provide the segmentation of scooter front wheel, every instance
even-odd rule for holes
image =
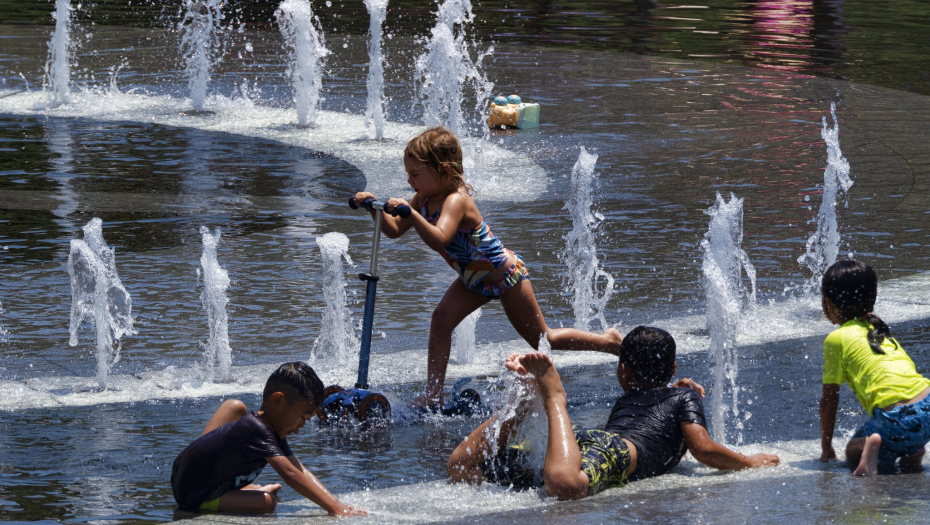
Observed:
[[[358,419],[360,423],[372,426],[381,426],[385,425],[390,421],[391,409],[390,404],[386,398],[382,395],[377,393],[370,393],[363,398],[360,403],[358,409]]]

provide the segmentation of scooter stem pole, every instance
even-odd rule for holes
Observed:
[[[370,354],[371,338],[373,327],[374,310],[376,297],[377,282],[379,278],[377,274],[377,266],[381,231],[382,209],[375,208],[375,230],[372,245],[371,261],[369,274],[359,274],[360,279],[367,281],[366,295],[364,311],[362,336],[359,360],[358,376],[355,388],[368,390],[368,378]]]
[[[383,210],[377,207],[375,217],[375,228],[371,254],[370,271],[370,275],[374,277],[378,276],[377,270],[380,241],[381,231],[381,223],[383,216]]]

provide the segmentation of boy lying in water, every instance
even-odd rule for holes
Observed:
[[[622,342],[617,377],[625,393],[616,403],[603,430],[573,428],[567,413],[566,394],[558,374],[550,358],[543,354],[511,355],[506,362],[507,368],[535,383],[548,417],[549,437],[541,479],[547,495],[565,499],[579,499],[613,487],[625,486],[628,481],[661,475],[673,469],[688,450],[700,462],[715,468],[735,470],[778,465],[778,456],[763,453],[745,456],[714,442],[707,433],[702,399],[704,389],[689,379],[682,379],[670,387],[666,386],[676,372],[675,343],[671,335],[661,329],[641,326],[630,332]],[[522,489],[535,487],[535,473],[526,464],[520,444],[507,444],[528,408],[525,402],[517,412],[517,416],[502,423],[497,448],[491,443],[489,427],[500,415],[493,416],[476,429],[456,448],[449,460],[448,473],[452,481],[479,483],[484,479]]]

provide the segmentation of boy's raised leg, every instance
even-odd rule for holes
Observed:
[[[452,482],[479,483],[483,481],[483,474],[480,467],[482,463],[495,456],[507,445],[516,425],[524,418],[528,410],[529,400],[525,399],[521,406],[517,408],[515,417],[503,422],[500,429],[496,443],[491,443],[489,427],[498,420],[501,414],[496,414],[484,422],[467,436],[453,452],[448,462],[447,473]],[[507,360],[506,366],[513,371],[517,371],[515,362],[520,358],[519,354],[512,354]]]
[[[546,494],[562,499],[579,499],[587,495],[590,482],[587,475],[581,469],[582,458],[567,411],[567,397],[559,376],[549,356],[533,352],[520,358],[519,363],[527,372],[535,377],[542,397],[549,424],[549,436],[543,472]]]
[[[856,476],[869,476],[877,474],[878,455],[882,440],[880,435],[876,433],[868,437],[851,440],[847,448],[847,462],[855,462],[855,453],[859,451],[859,459],[858,466],[852,474]],[[857,440],[857,443],[852,443]]]
[[[241,401],[234,399],[224,401],[211,418],[202,434],[204,435],[219,427],[229,423],[237,421],[246,415],[248,412],[246,405]]]

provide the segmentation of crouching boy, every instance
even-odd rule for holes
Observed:
[[[174,496],[181,509],[192,511],[213,511],[243,513],[265,513],[275,511],[280,484],[261,486],[250,484],[269,463],[289,486],[324,509],[331,515],[367,515],[365,511],[342,504],[291,452],[286,436],[297,433],[315,414],[324,398],[324,385],[310,366],[300,362],[282,364],[269,378],[264,389],[261,409],[248,413],[242,401],[228,400],[222,404],[208,423],[202,435],[182,451],[173,464],[171,483]]]
[[[617,376],[625,394],[619,398],[611,412],[604,430],[573,428],[567,414],[565,390],[550,358],[544,354],[511,355],[506,362],[507,368],[535,383],[548,417],[549,435],[541,480],[547,494],[562,499],[578,499],[614,487],[625,486],[628,481],[661,475],[673,469],[688,450],[700,462],[715,468],[737,470],[745,468],[778,465],[779,457],[769,454],[741,455],[715,442],[707,434],[702,398],[704,389],[689,379],[682,379],[671,387],[667,386],[676,372],[675,343],[671,335],[661,329],[641,326],[630,332],[621,344]],[[449,460],[448,473],[452,481],[480,482],[485,479],[523,489],[533,487],[538,477],[526,463],[520,444],[510,444],[517,422],[527,412],[525,403],[515,417],[500,425],[499,443],[495,446],[488,430],[498,416],[493,417],[474,430],[456,449]]]

